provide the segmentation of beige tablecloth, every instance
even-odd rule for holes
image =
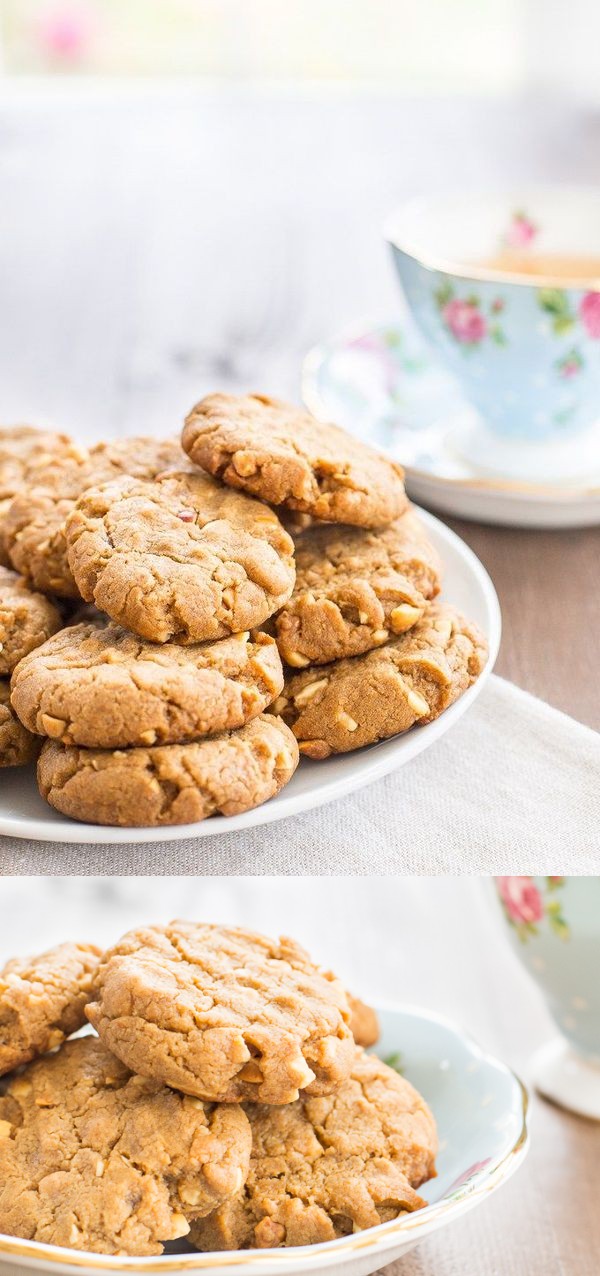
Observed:
[[[11,838],[0,838],[1,874],[228,874],[337,875],[539,873],[583,874],[600,872],[600,736],[494,675],[471,710],[444,738],[400,770],[349,797],[300,816],[243,832],[180,841],[96,846],[34,842]]]

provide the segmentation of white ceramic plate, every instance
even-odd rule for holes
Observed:
[[[567,528],[600,524],[600,474],[596,433],[589,445],[592,456],[588,457],[580,440],[576,458],[583,477],[566,481],[573,455],[573,442],[566,442],[557,460],[561,480],[536,484],[519,480],[518,473],[527,473],[532,460],[527,445],[511,441],[505,453],[509,469],[505,479],[476,466],[460,446],[465,434],[473,441],[472,414],[453,378],[433,358],[409,320],[401,318],[381,322],[365,320],[313,348],[303,361],[302,395],[310,411],[321,420],[333,420],[362,439],[391,453],[405,468],[407,489],[412,498],[446,514],[499,525],[539,528]]]
[[[365,749],[319,762],[303,759],[291,782],[275,799],[253,810],[234,817],[213,817],[201,823],[153,828],[117,828],[76,822],[52,810],[39,795],[33,768],[0,770],[0,834],[44,841],[105,844],[161,841],[201,837],[243,829],[292,816],[346,795],[400,767],[436,741],[466,712],[482,689],[496,659],[501,633],[500,609],[494,586],[481,563],[463,541],[431,514],[419,511],[444,564],[444,588],[442,597],[453,603],[481,627],[489,642],[490,656],[487,666],[477,682],[436,721]]]
[[[256,1276],[317,1276],[322,1272],[344,1272],[344,1276],[366,1276],[407,1253],[424,1238],[483,1201],[519,1167],[527,1151],[527,1093],[510,1069],[488,1054],[455,1025],[441,1017],[410,1007],[380,1009],[382,1036],[376,1051],[382,1058],[399,1054],[401,1071],[422,1093],[435,1114],[440,1142],[436,1178],[419,1190],[428,1203],[426,1208],[393,1221],[332,1242],[296,1248],[207,1254],[175,1253],[155,1258],[122,1258],[88,1254],[0,1235],[0,1276],[11,1276],[18,1271],[66,1273],[97,1271],[130,1273],[165,1272],[193,1273],[221,1270],[232,1276],[251,1273]]]

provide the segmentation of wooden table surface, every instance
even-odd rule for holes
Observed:
[[[0,966],[7,956],[38,949],[69,937],[107,945],[131,926],[178,916],[247,925],[267,933],[290,933],[367,999],[415,1004],[450,1016],[528,1081],[530,1054],[554,1034],[540,995],[509,946],[487,883],[465,878],[138,878],[14,878],[0,879]],[[463,1219],[437,1233],[399,1263],[386,1268],[386,1276],[597,1276],[600,1251],[600,1211],[598,1207],[598,1166],[600,1162],[600,1124],[569,1115],[534,1097],[531,1115],[531,1150],[522,1168],[507,1185]]]
[[[83,436],[175,429],[194,400],[209,389],[259,389],[298,398],[301,357],[315,341],[366,314],[393,314],[399,301],[380,230],[385,214],[412,192],[514,181],[592,181],[600,166],[600,117],[554,102],[354,96],[345,90],[267,91],[79,88],[68,86],[5,88],[0,103],[0,410],[3,419],[51,420]],[[491,571],[502,603],[505,633],[497,671],[591,726],[600,726],[600,681],[596,674],[600,531],[532,532],[454,523]]]

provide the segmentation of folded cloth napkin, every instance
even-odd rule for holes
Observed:
[[[333,875],[562,873],[571,875],[600,873],[600,735],[494,675],[475,704],[447,735],[404,767],[351,796],[293,818],[241,832],[191,839],[136,844],[96,845],[45,843],[0,837],[0,873],[33,874]]]

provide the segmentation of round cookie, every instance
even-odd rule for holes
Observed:
[[[291,727],[299,743],[300,753],[316,759],[349,751],[408,730],[416,723],[423,724],[436,718],[476,680],[486,663],[488,646],[478,629],[449,606],[433,604],[411,630],[374,651],[326,666],[314,666],[287,678],[283,693],[272,707]]]
[[[435,1123],[427,1104],[410,1083],[378,1059],[358,1049],[351,1076],[333,1095],[304,1098],[282,1109],[254,1103],[246,1108],[252,1128],[253,1142],[248,1179],[240,1193],[203,1220],[192,1225],[190,1240],[205,1251],[295,1246],[325,1242],[386,1222],[426,1205],[415,1189],[434,1175],[437,1146]]]
[[[40,741],[26,729],[19,720],[11,705],[10,696],[10,684],[8,679],[0,678],[0,768],[26,765],[35,759],[39,751]]]
[[[319,664],[361,654],[376,647],[413,626],[422,615],[428,601],[440,590],[441,564],[421,522],[413,511],[409,510],[393,523],[378,532],[345,526],[314,525],[296,539],[296,584],[292,595],[275,620],[276,637],[282,658],[291,666],[301,668],[313,663]]]
[[[86,489],[125,474],[135,478],[150,479],[164,470],[181,463],[182,453],[177,441],[137,437],[96,444],[90,450],[80,449],[76,454],[58,458],[29,471],[27,485],[9,506],[4,522],[6,544],[12,564],[41,591],[68,598],[79,598],[79,593],[69,566],[64,531],[64,522],[77,500]]]
[[[0,971],[0,1075],[9,1071],[58,1046],[68,1036],[86,1023],[84,1008],[89,996],[92,975],[101,955],[100,949],[88,944],[63,943],[36,957],[11,959]]]
[[[42,594],[31,591],[23,577],[10,569],[0,566],[0,676],[10,674],[22,658],[42,644],[62,627],[62,618],[56,606]]]
[[[85,492],[65,524],[70,566],[82,596],[130,630],[154,642],[176,641],[183,644],[222,637],[259,626],[288,599],[294,584],[293,542],[271,509],[225,487],[199,472],[181,471],[163,476],[152,483],[123,479]]]
[[[350,1026],[356,1044],[365,1048],[373,1046],[379,1039],[380,1032],[377,1014],[373,1008],[355,996],[347,993],[347,996],[351,1011],[351,1019]]]
[[[183,447],[194,463],[231,486],[247,491],[274,505],[284,505],[322,520],[371,527],[383,526],[398,517],[408,505],[403,483],[404,472],[399,465],[336,426],[323,423],[294,406],[262,395],[235,396],[215,393],[198,402],[186,419],[182,437]]]
[[[80,451],[67,435],[19,424],[15,426],[0,427],[0,564],[11,566],[4,538],[4,518],[14,497],[28,486],[30,474],[37,471],[58,457],[76,457]]]
[[[301,1091],[323,1095],[345,1081],[353,1064],[355,1045],[348,1025],[350,1016],[345,991],[333,975],[318,968],[299,945],[287,938],[274,941],[244,929],[177,921],[170,924],[131,931],[104,958],[95,981],[96,996],[85,1013],[108,1047],[133,1070],[201,1098],[232,1102],[256,1099],[273,1104],[286,1104],[297,1099]]]
[[[275,641],[262,631],[240,634],[212,643],[183,647],[173,644],[156,645],[139,638],[111,622],[105,625],[83,623],[65,628],[19,664],[12,681],[12,704],[27,729],[60,741],[65,745],[106,748],[187,742],[242,726],[265,710],[283,688],[283,672]]]
[[[195,823],[216,814],[231,816],[252,809],[276,795],[290,780],[298,763],[298,745],[292,733],[278,717],[262,714],[236,731],[224,732],[200,742],[111,751],[66,746],[51,740],[45,742],[38,763],[38,782],[41,794],[51,806],[69,817],[87,822],[126,827],[143,827]]]
[[[252,1131],[241,1108],[207,1105],[131,1074],[95,1037],[87,1036],[69,1042],[55,1054],[31,1064],[22,1074],[11,1080],[0,1103],[0,1232],[15,1236],[79,1250],[122,1255],[161,1255],[164,1242],[187,1235],[189,1219],[211,1212],[242,1186],[247,1173]]]

